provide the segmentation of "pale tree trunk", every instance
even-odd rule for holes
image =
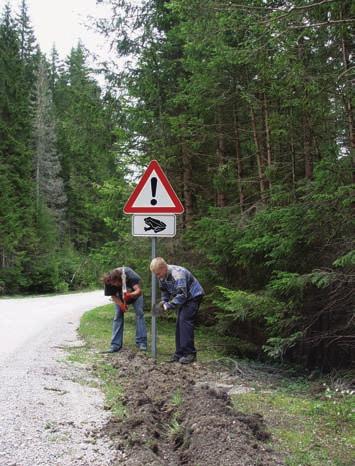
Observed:
[[[40,198],[40,161],[38,155],[36,158],[36,211],[39,212]]]
[[[266,193],[264,173],[264,161],[262,156],[260,142],[259,140],[255,112],[251,106],[251,118],[254,140],[256,157],[257,163],[258,173],[258,177],[260,192],[261,201],[266,202]]]
[[[272,154],[270,136],[269,117],[268,104],[265,93],[263,95],[263,109],[264,119],[265,137],[266,147],[267,159],[267,163],[268,167],[271,167],[272,163]],[[271,187],[271,181],[270,183],[269,181],[270,185]]]
[[[37,212],[39,212],[41,202],[49,208],[60,230],[64,230],[64,208],[66,201],[66,196],[64,188],[64,184],[60,174],[61,170],[61,166],[56,144],[56,133],[55,122],[53,114],[53,105],[52,96],[49,85],[45,62],[43,60],[39,64],[36,77],[33,130],[33,140],[35,148],[35,162],[36,204]]]
[[[237,177],[239,197],[239,203],[241,212],[245,211],[244,210],[245,197],[244,195],[242,183],[243,173],[243,166],[241,154],[241,143],[240,138],[239,123],[237,110],[235,105],[233,105],[234,126],[235,142],[236,163],[237,173]]]

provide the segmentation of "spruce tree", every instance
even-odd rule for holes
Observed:
[[[80,43],[71,53],[67,60],[65,69],[58,79],[55,89],[54,98],[56,106],[58,126],[58,145],[62,158],[62,170],[67,200],[68,233],[71,241],[80,250],[85,251],[97,245],[107,232],[103,223],[94,212],[97,200],[95,187],[111,176],[114,169],[112,147],[113,136],[112,131],[112,107],[105,105],[98,85],[90,75],[90,71],[85,62],[85,50]]]
[[[35,151],[34,163],[35,167],[36,197],[36,208],[38,213],[42,203],[48,208],[55,219],[57,225],[62,232],[64,229],[66,196],[64,190],[64,185],[61,175],[61,168],[60,159],[57,150],[57,142],[55,118],[51,92],[49,86],[47,71],[48,65],[42,56],[36,75],[36,86],[35,90],[33,135]]]
[[[0,21],[0,159],[2,186],[0,203],[2,211],[2,223],[0,243],[2,261],[1,266],[1,274],[6,284],[5,290],[17,289],[21,285],[28,283],[28,279],[23,272],[25,267],[26,257],[33,248],[35,239],[32,167],[31,136],[31,106],[30,83],[26,81],[25,62],[21,55],[20,40],[17,26],[9,7],[5,7],[4,13]]]

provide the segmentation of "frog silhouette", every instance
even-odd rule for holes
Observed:
[[[144,228],[145,231],[154,230],[154,233],[157,233],[162,231],[166,229],[166,224],[163,222],[157,219],[155,219],[151,217],[148,217],[144,219],[144,222],[149,226]]]

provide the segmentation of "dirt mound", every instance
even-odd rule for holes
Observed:
[[[127,415],[123,420],[113,418],[106,427],[105,433],[110,435],[120,453],[120,459],[116,464],[128,466],[157,465],[172,466],[178,465],[229,466],[267,466],[284,464],[264,442],[271,437],[266,430],[261,416],[257,414],[251,416],[237,412],[233,408],[227,391],[232,385],[222,384],[221,375],[211,372],[201,364],[196,363],[187,366],[165,363],[157,364],[145,355],[128,350],[124,350],[113,357],[113,365],[117,370],[117,383],[124,387],[124,397],[123,402],[127,408]]]

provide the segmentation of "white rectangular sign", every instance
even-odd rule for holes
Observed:
[[[135,236],[160,237],[171,237],[175,236],[176,232],[176,215],[161,215],[148,214],[144,215],[132,215],[132,235]]]

